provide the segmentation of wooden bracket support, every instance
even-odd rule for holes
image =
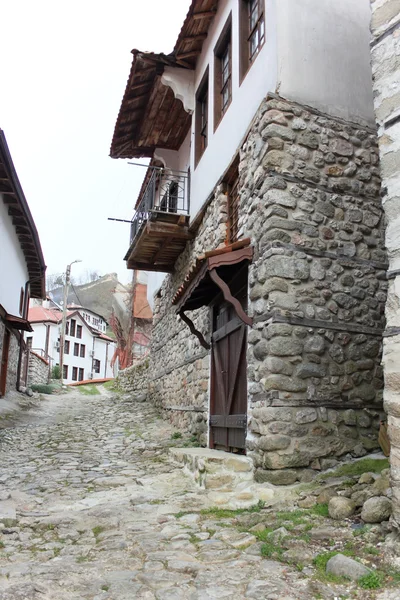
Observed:
[[[210,350],[211,346],[210,345],[205,339],[201,332],[197,330],[194,324],[190,318],[185,314],[183,310],[182,310],[178,313],[182,320],[186,323],[190,330],[192,334],[194,334],[198,339],[202,347],[203,347],[208,350]]]

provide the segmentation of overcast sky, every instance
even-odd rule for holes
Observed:
[[[144,169],[127,165],[126,161],[110,159],[109,151],[115,123],[130,70],[133,49],[171,52],[190,4],[190,0],[72,0],[65,2],[58,0],[13,0],[2,4],[1,17],[0,52],[1,87],[0,92],[0,127],[4,130],[15,166],[38,229],[49,274],[64,271],[67,263],[80,258],[83,263],[73,266],[73,275],[78,276],[87,270],[98,270],[102,274],[117,272],[121,281],[128,282],[132,273],[127,271],[123,258],[129,244],[129,225],[107,221],[108,216],[130,219],[144,173]]]

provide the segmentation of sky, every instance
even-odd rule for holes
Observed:
[[[98,271],[101,275],[117,271],[120,281],[126,283],[132,278],[132,272],[127,270],[123,258],[129,246],[129,224],[107,221],[108,217],[132,219],[134,206],[145,172],[144,168],[131,166],[125,160],[109,158],[109,151],[115,124],[132,62],[131,49],[171,52],[190,4],[189,0],[71,0],[67,3],[60,0],[14,0],[2,4],[2,24],[0,38],[0,127],[5,133],[15,167],[39,233],[48,273],[63,273],[67,264],[77,259],[83,261],[72,266],[72,275],[79,279],[88,271]]]

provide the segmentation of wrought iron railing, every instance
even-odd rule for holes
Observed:
[[[144,191],[140,202],[132,219],[130,235],[130,244],[132,244],[142,227],[147,221],[152,213],[171,213],[188,215],[190,207],[189,200],[189,181],[187,172],[177,171],[155,167],[149,167],[152,171]]]

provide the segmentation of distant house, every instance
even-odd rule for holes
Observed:
[[[64,353],[63,378],[64,383],[73,383],[78,381],[91,380],[113,377],[114,373],[110,363],[114,353],[115,341],[105,333],[107,324],[103,317],[85,308],[73,305],[68,307]],[[50,301],[46,301],[40,306],[30,306],[28,318],[33,330],[27,341],[33,351],[42,355],[54,366],[59,365],[60,349],[60,335],[62,316],[62,311],[57,308]]]
[[[29,302],[29,298],[45,298],[45,264],[37,230],[17,175],[6,140],[4,132],[0,129],[0,310],[0,398],[13,389],[20,389],[27,385],[28,368],[24,338],[24,332],[31,332],[32,330],[27,318]]]

